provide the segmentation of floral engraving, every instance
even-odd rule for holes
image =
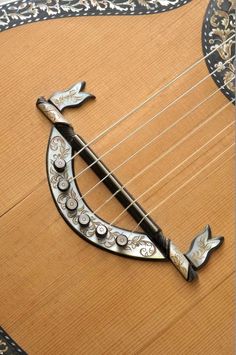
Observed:
[[[210,252],[218,247],[219,247],[222,242],[223,237],[218,237],[212,238],[212,234],[211,231],[210,226],[206,226],[206,227],[203,232],[196,237],[193,242],[190,249],[187,253],[186,255],[191,262],[195,267],[195,268],[199,268],[206,260],[209,256]]]
[[[55,93],[50,97],[50,101],[61,111],[66,107],[77,106],[81,105],[81,104],[89,99],[94,98],[94,96],[89,93],[83,92],[83,91],[85,87],[85,83],[84,81],[80,81],[68,89],[63,91],[59,91]],[[64,119],[63,115],[62,117],[59,117],[59,119],[63,118]],[[47,111],[46,114],[48,116]]]
[[[51,140],[50,142],[49,149],[56,153],[54,154],[53,155],[53,159],[49,160],[51,164],[49,169],[50,181],[54,189],[55,188],[56,188],[59,181],[62,178],[68,179],[68,174],[67,169],[62,173],[57,172],[54,168],[53,163],[53,161],[57,159],[58,158],[62,159],[66,159],[67,158],[69,154],[69,150],[66,146],[65,140],[61,138],[63,137],[58,136],[54,136]]]
[[[64,159],[68,157],[70,149],[66,148],[66,144],[64,139],[63,138],[59,136],[56,136],[52,138],[50,142],[50,149],[52,149],[54,151],[59,151],[54,156],[55,159],[58,158]]]
[[[212,246],[206,239],[204,236],[203,237],[202,235],[197,244],[196,250],[192,253],[192,261],[196,263],[194,264],[198,264],[203,261],[201,260],[205,258],[208,251],[211,250]]]
[[[147,240],[145,240],[145,237],[141,235],[137,236],[130,237],[127,246],[123,249],[125,250],[129,250],[136,249],[140,248],[139,253],[144,257],[150,257],[154,255],[156,251],[156,247],[155,246],[151,241]],[[116,244],[116,240],[115,242],[116,237],[120,235],[120,232],[116,231],[113,230],[111,226],[108,227],[108,233],[105,239],[99,239],[99,244],[103,245],[107,248],[110,248]],[[91,237],[94,236],[96,228],[100,225],[101,225],[101,222],[97,220],[94,216],[90,216],[91,220],[89,227],[87,228],[86,229],[85,233],[87,237]]]
[[[54,169],[53,163],[55,159],[60,158],[64,159],[69,157],[71,153],[71,149],[66,141],[55,128],[49,143],[48,166],[49,181],[52,188],[52,192],[57,205],[61,213],[73,228],[77,230],[79,234],[96,244],[101,246],[106,249],[110,250],[117,253],[135,257],[164,259],[164,257],[147,236],[141,233],[130,232],[109,224],[98,217],[93,212],[86,204],[81,194],[73,180],[70,181],[70,188],[65,192],[60,192],[57,187],[58,181],[62,178],[67,179],[73,175],[70,161],[67,162],[66,168],[61,174]],[[128,244],[121,249],[118,249],[116,239],[121,234],[125,234],[128,239]],[[96,235],[96,228],[101,225],[105,225],[107,229],[107,235],[103,238],[98,238]],[[78,204],[76,211],[69,211],[66,207],[66,203],[69,198],[76,200]],[[84,227],[79,224],[79,216],[82,214],[87,214],[90,219],[89,226]]]
[[[185,278],[186,280],[188,277],[188,262],[186,258],[184,256],[179,250],[172,242],[170,245],[170,258],[173,263],[175,266]]]
[[[58,204],[59,204],[64,211],[66,208],[66,201],[70,198],[77,200],[77,197],[75,191],[74,192],[73,188],[70,188],[68,192],[64,193],[62,191],[61,195],[60,193],[57,199]]]
[[[230,98],[234,98],[235,84],[235,68],[234,63],[235,59],[233,57],[235,53],[235,36],[233,36],[235,32],[235,18],[236,0],[212,0],[207,12],[205,26],[207,29],[204,33],[204,45],[203,47],[206,54],[214,50],[217,50],[207,60],[208,67],[211,72],[216,69],[218,70],[214,76],[218,86],[225,85],[225,89],[222,90]],[[223,42],[227,41],[227,43]]]
[[[149,257],[155,254],[156,250],[156,248],[154,244],[150,241],[146,240],[145,239],[144,237],[140,235],[141,236],[135,236],[129,241],[128,245],[132,248],[140,247],[141,245],[140,254],[145,257]]]
[[[57,188],[57,183],[58,185],[59,180],[63,178],[68,179],[68,174],[66,169],[65,172],[61,173],[59,173],[54,169],[53,164],[50,168],[49,174],[50,172],[50,181],[53,187],[53,188]],[[50,162],[53,163],[53,161]]]

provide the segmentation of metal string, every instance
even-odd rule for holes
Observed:
[[[209,97],[205,99],[200,103],[198,104],[193,108],[182,116],[175,122],[170,126],[155,137],[145,145],[143,146],[132,155],[122,162],[122,163],[112,170],[97,183],[80,197],[79,201],[83,199],[85,197],[97,187],[109,176],[117,170],[135,156],[139,153],[146,148],[156,140],[161,137],[161,136],[172,128],[174,127],[181,121],[185,118],[196,109],[203,103],[207,101],[210,98],[221,89],[219,88],[213,92]],[[187,139],[189,135],[190,134],[188,134],[185,139]],[[228,84],[228,82],[223,85],[224,86]],[[231,78],[229,82],[232,80]],[[95,213],[97,211],[96,209]]]
[[[199,129],[209,121],[209,120],[213,118],[211,116],[209,119],[200,124],[186,136],[183,138],[170,148],[149,164],[144,168],[137,174],[132,178],[129,180],[120,188],[100,205],[94,212],[95,214],[99,212],[101,209],[103,207],[114,197],[122,190],[135,180],[141,175],[156,164],[162,159],[176,148],[186,140]],[[195,106],[189,111],[182,116],[175,122],[170,126],[168,127],[163,131],[162,131],[160,135],[154,138],[154,140],[157,139],[165,133],[175,126],[187,116],[197,109],[198,108],[212,97],[224,87],[227,83],[218,88],[216,91],[215,90],[212,94]],[[147,144],[149,145],[149,143],[153,143],[153,141],[151,141]]]
[[[205,59],[206,59],[217,50],[217,49],[226,44],[226,43],[234,38],[234,34],[220,44],[216,46],[213,50],[203,57],[200,58],[195,62],[188,67],[178,75],[172,79],[172,80],[156,91],[149,97],[129,112],[116,121],[89,142],[82,148],[78,151],[70,158],[69,158],[67,162],[71,161],[72,159],[78,155],[87,147],[98,141],[101,138],[110,131],[124,121],[133,114],[135,113],[147,103],[149,102],[156,97],[157,97],[164,91],[177,81],[179,79],[183,76],[189,72],[199,64]]]
[[[115,223],[131,206],[150,191],[156,187],[157,186],[170,175],[188,161],[200,151],[206,147],[208,145],[226,130],[233,125],[234,121],[232,121],[232,122],[219,132],[213,137],[190,155],[174,168],[171,170],[163,177],[155,183],[144,192],[141,194],[130,203],[116,218],[112,220],[111,225]],[[234,101],[236,100],[234,99],[233,99],[222,108],[212,115],[205,121],[197,127],[198,128],[193,131],[195,131],[213,118],[221,112]],[[149,213],[142,218],[138,225],[147,217]]]
[[[69,182],[74,180],[80,176],[85,172],[92,166],[102,159],[104,157],[107,155],[135,134],[154,120],[168,109],[171,107],[182,98],[192,91],[208,78],[218,71],[217,67],[213,72],[209,73],[209,74],[199,81],[193,86],[186,91],[169,104],[167,106],[152,117],[150,119],[139,126],[120,141],[104,153],[98,158],[94,160],[94,162],[89,165],[84,169],[76,175],[73,177],[69,178]],[[235,55],[228,59],[225,63],[225,64],[235,58]],[[127,161],[134,157],[134,155],[127,160]],[[108,177],[111,173],[112,172],[106,176]],[[95,184],[94,189],[96,186]],[[114,169],[113,172],[115,171]],[[102,179],[101,182],[103,181]]]
[[[193,180],[211,165],[228,151],[234,146],[235,146],[235,143],[232,143],[231,145],[218,155],[201,169],[195,174],[181,185],[173,192],[169,195],[163,200],[153,208],[144,216],[130,233],[130,234],[134,232],[142,222],[144,219],[161,206],[167,201],[174,195],[183,188],[190,182]],[[231,123],[231,124],[232,125],[234,122]]]

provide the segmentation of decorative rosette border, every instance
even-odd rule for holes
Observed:
[[[202,30],[202,46],[204,55],[206,55],[235,34],[235,20],[236,0],[211,0],[206,12]],[[235,37],[231,38],[227,43],[220,47],[211,55],[206,60],[206,62],[209,72],[213,72],[217,67],[217,71],[212,76],[218,87],[225,85],[221,91],[229,100],[233,100],[235,97],[235,58],[230,61],[228,61],[235,53]]]
[[[24,0],[6,3],[0,6],[0,31],[6,30],[17,26],[39,21],[51,19],[78,16],[114,15],[142,15],[159,13],[175,9],[190,2],[192,0],[34,0],[30,1]]]
[[[0,355],[27,355],[27,354],[12,338],[1,326],[0,328]]]

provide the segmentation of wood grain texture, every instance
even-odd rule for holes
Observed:
[[[0,157],[1,164],[0,183],[1,188],[0,223],[1,254],[0,323],[29,354],[37,355],[60,354],[181,354],[233,354],[233,278],[234,272],[233,249],[233,202],[234,183],[233,174],[234,152],[233,147],[213,162],[218,156],[234,142],[233,125],[146,195],[140,202],[147,211],[168,198],[152,215],[167,235],[184,251],[188,249],[190,241],[209,222],[215,235],[225,235],[225,244],[215,253],[207,266],[199,272],[199,280],[191,285],[185,282],[170,263],[144,262],[117,257],[96,248],[75,236],[59,215],[52,200],[46,180],[45,155],[50,125],[35,107],[36,98],[41,95],[50,96],[53,91],[63,89],[80,80],[86,80],[88,91],[96,95],[97,100],[64,114],[72,121],[77,132],[89,141],[109,125],[141,102],[201,56],[201,27],[207,4],[204,0],[192,2],[172,12],[154,16],[74,18],[43,22],[20,27],[1,33],[0,37],[1,49],[0,67],[1,75],[1,124]],[[218,92],[206,103],[123,167],[116,174],[124,184],[155,158],[165,152],[229,101]],[[129,190],[136,197],[174,168],[233,121],[233,106],[229,106],[130,186]],[[111,170],[151,139],[174,123],[182,115],[217,89],[213,81],[209,78],[122,146],[103,158]],[[136,127],[151,117],[209,73],[203,61],[193,70],[92,147],[99,156],[122,139]],[[94,209],[110,196],[105,187],[101,186],[86,199]],[[89,171],[77,180],[84,193],[98,181],[93,173]],[[122,209],[118,203],[112,200],[100,214],[111,221]],[[136,225],[126,214],[119,224],[132,229]],[[78,158],[75,169],[80,170],[86,165]],[[189,179],[193,179],[184,188],[174,192]],[[201,173],[193,178],[202,169]]]

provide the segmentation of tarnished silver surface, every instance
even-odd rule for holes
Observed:
[[[171,240],[170,243],[169,256],[172,262],[179,271],[184,277],[187,281],[189,272],[189,267],[190,265],[188,260],[175,245]]]
[[[89,93],[82,92],[85,86],[85,82],[84,81],[80,81],[68,89],[63,91],[59,91],[53,94],[49,99],[60,111],[67,107],[72,107],[81,105],[83,102],[91,98],[95,97]]]
[[[216,248],[220,246],[223,241],[223,237],[215,237],[213,240],[211,237],[211,231],[209,226],[206,226],[205,230],[194,239],[193,241],[190,249],[186,254],[187,257],[194,266],[196,269],[202,266],[207,260],[211,251]]]
[[[58,111],[56,107],[45,100],[43,102],[43,98],[39,99],[41,100],[38,100],[37,106],[52,123],[65,123],[68,125],[69,125],[68,121],[64,118],[62,114]]]
[[[115,226],[112,226],[97,216],[93,212],[86,204],[83,200],[75,182],[76,181],[71,181],[69,190],[65,192],[62,192],[58,189],[57,184],[60,179],[67,179],[73,176],[72,162],[67,162],[65,172],[59,173],[54,169],[53,163],[55,159],[60,158],[68,160],[72,153],[70,146],[54,126],[53,126],[49,144],[47,158],[48,179],[52,194],[59,210],[63,217],[72,228],[81,236],[93,244],[109,251],[126,256],[145,259],[158,259],[162,260],[167,259],[150,240],[146,234],[128,231]],[[66,201],[70,198],[75,199],[78,203],[78,207],[76,212],[72,213],[66,209]],[[90,218],[90,222],[89,226],[85,228],[80,225],[77,218],[82,214],[87,214]],[[96,234],[96,228],[101,225],[104,225],[108,230],[107,235],[103,238],[98,238]],[[117,245],[116,238],[122,234],[128,238],[128,244],[122,248]]]

